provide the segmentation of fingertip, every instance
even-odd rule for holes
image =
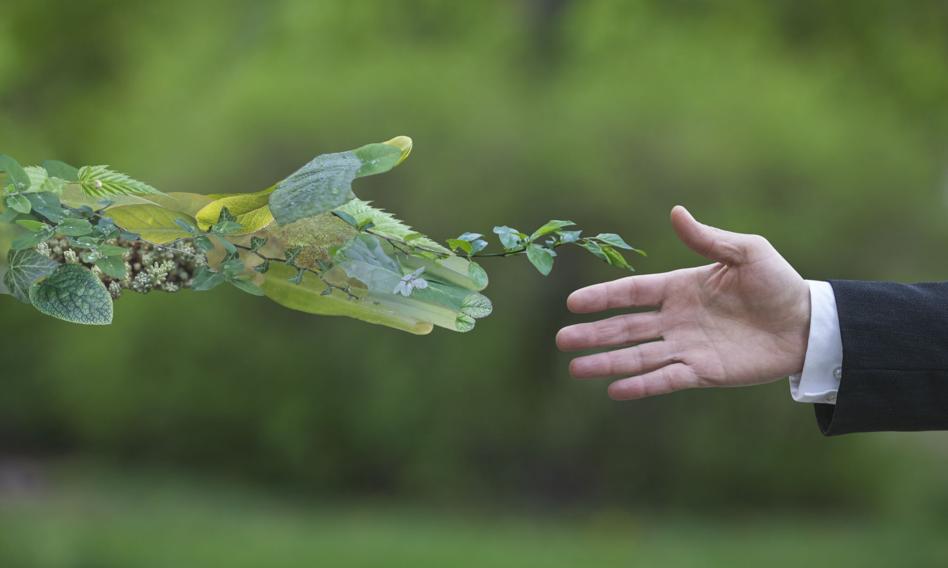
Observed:
[[[567,297],[567,308],[570,312],[578,314],[584,313],[588,311],[587,306],[588,302],[585,297],[587,288],[574,291]]]
[[[643,397],[641,386],[633,379],[623,379],[609,384],[607,391],[609,398],[615,401],[625,401],[638,399]]]
[[[569,337],[570,331],[568,331],[571,327],[564,327],[558,331],[555,338],[555,342],[557,347],[560,351],[568,351],[570,342]]]
[[[691,216],[689,211],[683,206],[679,204],[674,206],[671,210],[670,214],[670,218],[674,221],[675,217],[679,217],[682,215]]]

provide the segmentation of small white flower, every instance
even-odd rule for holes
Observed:
[[[410,296],[415,289],[424,289],[428,287],[428,282],[420,276],[426,270],[422,267],[413,272],[402,277],[392,293],[398,295],[402,295],[406,297]]]
[[[116,281],[112,281],[109,285],[108,290],[112,297],[117,299],[121,294],[122,286]]]
[[[75,251],[71,249],[66,249],[63,254],[65,259],[67,263],[73,264],[78,262],[78,257]]]
[[[51,257],[51,251],[48,244],[45,242],[40,242],[36,247],[36,252],[46,257]]]

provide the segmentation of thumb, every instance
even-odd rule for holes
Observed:
[[[671,210],[671,220],[673,227],[681,241],[695,252],[711,260],[731,265],[740,264],[746,259],[749,235],[732,232],[709,226],[697,221],[685,207],[678,205]]]

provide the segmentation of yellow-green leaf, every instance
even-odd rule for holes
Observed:
[[[139,234],[143,240],[158,244],[164,244],[180,238],[187,238],[192,236],[175,222],[179,220],[185,221],[193,225],[195,222],[194,218],[184,213],[169,210],[157,205],[143,204],[145,205],[130,205],[110,208],[106,213],[118,226],[127,231]]]
[[[230,213],[236,217],[236,221],[242,226],[242,230],[234,234],[248,234],[256,232],[271,224],[274,219],[268,205],[269,196],[277,186],[273,186],[260,192],[228,195],[222,196],[209,203],[199,210],[195,215],[200,229],[207,230],[218,221],[223,208],[227,208]]]
[[[296,270],[281,263],[274,263],[263,276],[261,286],[266,296],[275,302],[288,308],[312,314],[350,317],[369,323],[382,325],[419,335],[429,334],[433,328],[431,323],[418,320],[364,300],[351,299],[341,292],[326,294],[326,285],[314,274],[306,273],[299,285],[288,281],[296,274]]]

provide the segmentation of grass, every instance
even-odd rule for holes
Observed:
[[[0,567],[201,567],[206,566],[278,568],[328,566],[341,568],[370,566],[401,567],[626,567],[809,566],[948,566],[948,544],[933,527],[807,518],[726,519],[637,516],[619,512],[564,516],[446,512],[375,503],[324,504],[265,495],[253,490],[157,474],[118,474],[105,470],[56,469],[46,480],[31,487],[0,490]]]

